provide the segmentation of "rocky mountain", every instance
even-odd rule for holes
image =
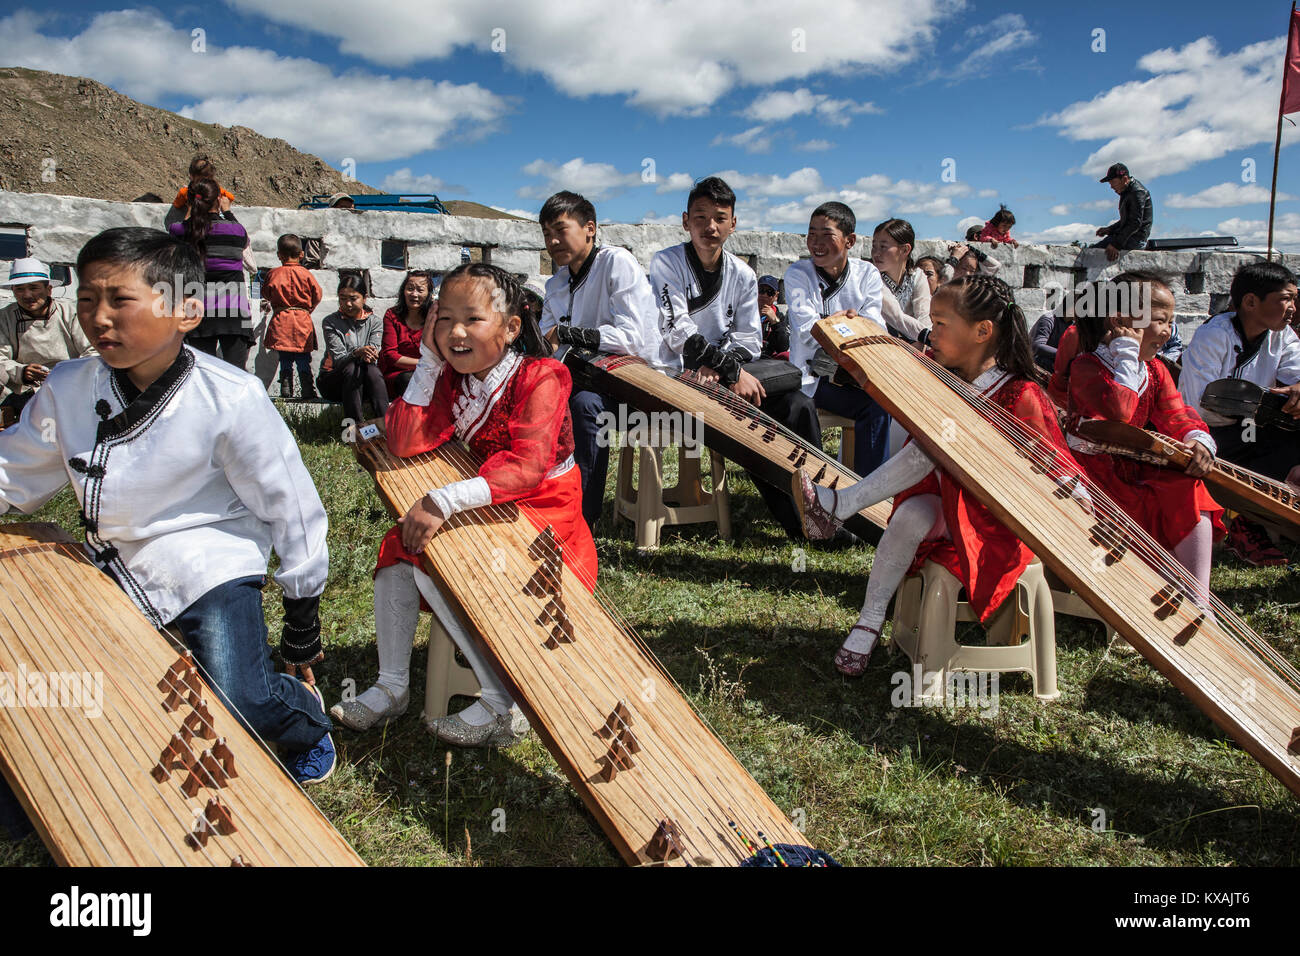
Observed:
[[[239,204],[293,208],[316,194],[380,192],[372,187],[351,179],[316,156],[299,151],[282,139],[265,137],[251,129],[203,123],[138,102],[94,80],[28,69],[0,67],[0,189],[132,201],[151,193],[168,201],[185,181],[191,155],[203,151],[213,158],[221,185],[234,194]],[[487,218],[515,218],[488,207],[453,199],[446,204],[454,214]]]

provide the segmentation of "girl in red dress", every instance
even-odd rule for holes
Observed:
[[[1153,429],[1188,445],[1193,455],[1184,473],[1103,452],[1085,440],[1071,434],[1068,443],[1090,478],[1153,538],[1195,576],[1204,594],[1208,594],[1213,540],[1227,533],[1222,521],[1223,508],[1214,501],[1200,479],[1212,467],[1217,447],[1197,412],[1185,404],[1164,363],[1155,358],[1173,331],[1174,297],[1162,279],[1151,273],[1129,272],[1116,277],[1115,284],[1133,289],[1128,311],[1149,313],[1138,317],[1130,315],[1096,316],[1100,309],[1078,319],[1079,349],[1068,371],[1068,431],[1082,419],[1105,419]],[[1146,309],[1133,308],[1135,302],[1145,302]]]
[[[571,380],[567,367],[548,357],[550,351],[531,317],[521,317],[519,283],[498,267],[475,262],[453,270],[442,280],[435,320],[427,324],[419,362],[403,396],[391,405],[385,418],[389,450],[403,458],[427,452],[455,438],[484,460],[476,477],[433,489],[414,505],[381,542],[375,577],[375,609],[380,668],[378,683],[354,700],[337,704],[330,712],[344,725],[360,731],[403,713],[409,701],[409,660],[422,598],[436,615],[470,663],[482,688],[481,699],[461,713],[436,720],[428,728],[446,742],[466,746],[505,746],[518,740],[528,727],[510,695],[431,580],[419,568],[420,554],[446,520],[457,513],[513,500],[539,531],[550,525],[563,543],[563,560],[589,589],[594,589],[597,568],[595,545],[581,511],[581,482],[572,455],[574,445],[568,408]]]
[[[932,559],[960,579],[981,622],[986,622],[1012,591],[1033,553],[1008,529],[929,458],[918,444],[911,441],[871,475],[839,491],[814,485],[806,471],[795,473],[794,495],[809,538],[828,538],[848,516],[892,496],[895,506],[876,552],[861,613],[833,662],[846,676],[861,676],[880,634],[889,602],[907,572]],[[1054,463],[1048,472],[1064,481],[1080,473],[1069,453],[1052,405],[1041,385],[1042,373],[1035,365],[1025,320],[1005,281],[978,273],[941,286],[931,304],[931,355],[935,360],[1022,423],[1037,438],[1038,450]],[[1076,480],[1076,496],[1087,499]]]

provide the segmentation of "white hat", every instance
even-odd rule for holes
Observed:
[[[11,287],[24,284],[44,281],[50,283],[53,288],[65,284],[60,280],[51,279],[50,267],[36,258],[22,258],[13,261],[8,279],[0,282],[0,287]]]

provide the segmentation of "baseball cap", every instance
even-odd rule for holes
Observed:
[[[1130,175],[1127,166],[1122,163],[1115,163],[1110,166],[1105,176],[1098,181],[1105,184],[1112,179],[1117,177]]]
[[[769,275],[762,275],[757,282],[758,287],[768,286],[774,290],[779,290],[779,281],[775,276]]]

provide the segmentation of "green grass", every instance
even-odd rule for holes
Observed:
[[[1300,811],[1292,795],[1138,656],[1108,649],[1100,624],[1057,618],[1059,701],[1039,702],[1024,675],[1002,675],[997,716],[982,717],[973,709],[893,708],[891,674],[909,668],[906,658],[885,648],[858,682],[842,679],[829,660],[857,613],[872,555],[870,547],[832,553],[803,547],[803,569],[743,472],[729,462],[735,541],[719,542],[708,526],[667,529],[658,553],[637,554],[628,525],[611,526],[608,501],[598,537],[602,587],[729,746],[783,810],[800,816],[809,841],[849,865],[1243,865],[1300,863]],[[309,793],[368,863],[393,865],[616,865],[620,860],[536,736],[507,751],[453,751],[451,762],[420,726],[426,628],[422,623],[412,666],[412,707],[384,734],[335,733],[342,761],[332,779]],[[330,704],[350,679],[362,691],[376,676],[371,574],[377,541],[390,524],[369,480],[339,440],[338,413],[317,418],[296,409],[285,412],[330,515],[331,577],[321,606],[328,660],[315,671]],[[1217,593],[1293,663],[1300,661],[1300,576],[1290,568],[1252,569],[1219,552],[1212,582]],[[0,865],[49,863],[36,837],[14,844],[0,838]],[[35,516],[77,531],[75,501],[66,492]],[[279,603],[271,587],[266,602],[272,641],[279,640]],[[1104,812],[1105,832],[1092,828]]]

